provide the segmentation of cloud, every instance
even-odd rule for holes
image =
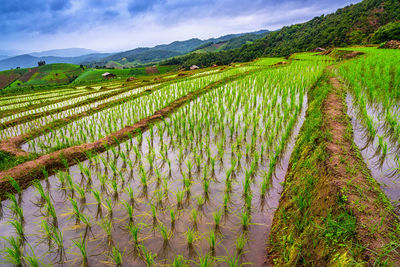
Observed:
[[[263,29],[276,29],[285,25],[302,22],[325,13],[333,12],[338,8],[357,2],[361,0],[338,0],[334,2],[326,0],[283,0],[279,1],[265,0],[213,0],[146,0],[33,0],[2,0],[0,7],[0,49],[19,49],[27,51],[72,47],[84,47],[103,50],[131,49],[140,46],[148,46],[196,37],[203,38],[215,37],[224,34]]]

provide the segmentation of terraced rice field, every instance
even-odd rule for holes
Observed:
[[[267,242],[282,190],[289,161],[308,108],[308,94],[319,81],[327,66],[336,63],[334,58],[313,53],[295,54],[290,59],[268,58],[239,66],[195,72],[188,76],[173,76],[167,81],[144,84],[104,83],[95,91],[84,88],[68,88],[45,92],[0,98],[1,111],[10,113],[2,117],[1,147],[5,152],[18,157],[23,155],[31,160],[1,173],[3,181],[1,189],[10,192],[2,195],[0,229],[1,260],[9,265],[124,266],[213,266],[239,266],[243,264],[264,265],[266,260]],[[383,97],[381,104],[385,111],[388,128],[392,129],[396,138],[397,109]],[[377,133],[375,143],[384,145],[378,152],[383,153],[387,137],[379,137],[384,133]],[[360,91],[354,90],[354,99],[364,99]],[[338,73],[346,74],[348,65],[343,64]]]

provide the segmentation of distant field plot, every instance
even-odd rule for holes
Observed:
[[[103,80],[102,74],[106,72],[108,72],[114,74],[119,78],[138,77],[146,76],[149,75],[146,71],[146,67],[141,67],[143,68],[121,69],[89,69],[87,70],[77,78],[74,82],[74,84],[84,83]],[[163,74],[175,68],[174,66],[160,66],[156,67],[158,71],[158,74]]]

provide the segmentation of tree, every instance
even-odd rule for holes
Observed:
[[[47,63],[43,60],[42,60],[38,62],[38,66],[43,66]]]
[[[400,20],[396,22],[388,23],[388,24],[381,27],[375,32],[371,38],[371,41],[376,44],[377,44],[392,40],[400,40]]]

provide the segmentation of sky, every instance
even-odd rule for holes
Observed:
[[[113,52],[127,50],[139,47],[152,46],[193,38],[206,39],[232,33],[250,32],[262,29],[276,30],[284,26],[306,21],[314,17],[333,12],[337,9],[361,0],[281,0],[277,1],[269,0],[96,0],[1,0],[0,7],[0,53],[28,53],[38,51],[76,47],[92,49],[102,52]]]

